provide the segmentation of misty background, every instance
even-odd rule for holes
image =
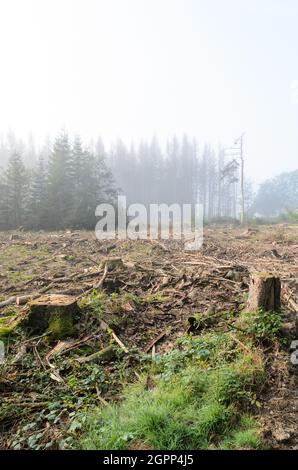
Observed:
[[[75,136],[80,135],[83,159],[87,166],[95,159],[99,162],[98,184],[101,188],[110,182],[110,195],[122,190],[133,201],[148,203],[162,197],[164,201],[190,202],[201,198],[207,217],[239,217],[239,171],[236,165],[222,175],[230,161],[223,156],[223,148],[231,146],[244,131],[246,203],[251,214],[272,215],[298,206],[297,170],[298,62],[296,58],[298,3],[293,0],[109,0],[0,0],[0,41],[1,63],[0,86],[0,164],[2,174],[0,184],[0,196],[17,185],[6,175],[10,164],[10,175],[27,174],[23,199],[32,200],[32,176],[43,160],[47,179],[51,167],[64,159],[65,172],[73,175]],[[67,135],[67,150],[55,151],[63,132]],[[105,190],[99,189],[92,199],[108,199]],[[17,153],[25,166],[22,170],[15,158]],[[27,203],[17,211],[24,212],[29,207]],[[2,213],[7,213],[9,205],[7,200]],[[103,183],[101,177],[109,173],[109,178]],[[19,206],[13,193],[14,206]]]

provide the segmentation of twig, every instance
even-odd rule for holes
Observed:
[[[20,343],[20,345],[26,344],[40,339],[44,337],[48,336],[52,333],[51,332],[47,332],[43,334],[42,335],[31,338]]]
[[[95,260],[90,257],[86,256],[86,259],[90,261],[98,266],[102,267],[100,266],[102,266],[102,261],[99,262]]]
[[[108,269],[107,262],[105,265],[104,272],[102,276],[98,282],[98,283],[94,285],[90,288],[86,290],[81,294],[76,298],[79,299],[81,298],[95,289],[95,290],[99,290],[103,283],[108,273]]]
[[[102,320],[100,324],[100,328],[105,332],[110,332],[110,333],[114,340],[115,340],[125,353],[128,353],[129,351],[128,349],[118,337],[115,333],[113,329],[104,321]]]
[[[104,272],[101,278],[98,283],[94,286],[95,287],[93,288],[98,290],[102,285],[106,277],[108,272],[108,268],[107,263],[105,265]]]
[[[145,353],[148,353],[156,344],[158,342],[166,335],[166,333],[165,331],[161,333],[146,346],[144,350]]]
[[[228,322],[226,322],[226,325],[230,326],[231,328],[246,334],[248,332],[244,330],[238,327],[237,327],[234,325]]]
[[[243,344],[240,340],[233,335],[231,334],[232,339],[240,345],[245,351],[250,353],[251,351],[247,346]]]
[[[123,343],[117,336],[113,330],[111,329],[110,329],[112,336],[114,339],[125,353],[128,353],[129,351],[125,345]]]
[[[110,406],[108,402],[102,397],[99,389],[97,383],[96,386],[96,390],[98,399],[100,400],[102,404],[108,407]]]
[[[38,352],[36,347],[33,348],[34,354],[40,363],[44,370],[46,369],[46,367],[41,359],[41,358]]]

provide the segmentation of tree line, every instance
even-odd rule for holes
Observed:
[[[61,132],[56,138],[52,148],[48,155],[40,154],[34,167],[25,166],[22,156],[17,150],[13,151],[9,157],[7,165],[0,175],[0,226],[2,230],[22,227],[33,230],[44,229],[63,229],[67,227],[93,229],[96,223],[95,214],[95,207],[102,202],[111,202],[115,201],[116,192],[112,175],[102,155],[98,155],[83,147],[81,140],[77,136],[72,144],[66,132]]]
[[[263,182],[260,186],[251,208],[251,213],[258,214],[267,217],[277,217],[281,215],[286,216],[293,211],[297,211],[298,207],[298,169],[291,172],[284,172]]]
[[[193,203],[200,202],[204,208],[204,215],[207,220],[212,220],[221,218],[234,219],[239,218],[239,162],[227,158],[221,148],[215,150],[209,145],[204,145],[201,149],[195,139],[190,140],[186,135],[181,139],[174,137],[168,141],[163,152],[155,136],[150,142],[142,141],[137,149],[133,144],[128,149],[122,141],[118,140],[111,150],[109,156],[110,165],[114,176],[117,183],[127,197],[129,202],[137,202],[147,205],[151,203]],[[246,181],[247,210],[251,204],[253,195],[251,184]]]
[[[133,144],[129,148],[119,139],[107,153],[101,140],[85,148],[78,136],[71,142],[66,132],[60,132],[52,146],[48,143],[40,152],[38,157],[32,141],[26,146],[10,136],[7,147],[1,143],[0,154],[3,161],[6,157],[7,163],[0,176],[0,229],[10,229],[21,227],[32,229],[94,228],[95,222],[95,207],[102,202],[114,203],[117,193],[125,194],[129,203],[141,203],[147,206],[151,203],[181,204],[201,202],[204,207],[205,218],[209,220],[222,217],[237,218],[239,209],[239,169],[236,162],[225,161],[224,154],[220,148],[216,151],[206,144],[201,150],[195,139],[191,140],[186,136],[181,139],[174,137],[167,142],[165,150],[162,150],[156,137],[149,142],[143,140],[136,149]],[[35,166],[27,164],[35,160]]]
[[[66,228],[93,229],[96,223],[95,210],[98,204],[106,202],[116,204],[116,194],[126,194],[128,204],[141,203],[147,206],[151,203],[182,204],[199,202],[203,204],[205,220],[233,220],[239,218],[239,166],[237,161],[226,158],[222,148],[215,149],[208,145],[200,147],[195,139],[172,137],[163,150],[155,136],[150,142],[142,141],[137,147],[133,145],[127,147],[119,138],[110,150],[106,151],[101,139],[85,147],[78,135],[72,142],[67,133],[63,130],[56,138],[52,146],[49,142],[37,153],[32,141],[26,146],[10,136],[5,146],[2,141],[0,148],[0,157],[3,163],[0,173],[0,229],[4,230],[22,227],[33,230],[57,230]],[[292,172],[268,181],[261,185],[255,198],[250,181],[245,182],[246,214],[275,215],[286,209],[298,207],[298,187],[297,172]]]

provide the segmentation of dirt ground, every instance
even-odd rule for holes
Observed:
[[[125,303],[119,303],[112,313],[126,320],[118,322],[116,330],[118,337],[127,348],[150,352],[153,347],[156,352],[163,353],[171,349],[177,338],[189,328],[187,320],[197,313],[240,312],[246,304],[250,273],[257,271],[273,273],[281,277],[283,310],[286,315],[285,332],[289,344],[282,350],[278,349],[270,354],[270,383],[264,388],[259,415],[265,437],[271,447],[282,449],[298,449],[298,408],[297,369],[290,362],[290,341],[298,338],[295,324],[298,308],[298,226],[293,225],[240,228],[225,226],[210,226],[205,228],[203,248],[199,251],[185,252],[182,243],[170,240],[161,242],[147,241],[97,241],[93,232],[71,231],[52,233],[27,233],[19,231],[12,233],[0,233],[0,304],[11,298],[10,305],[0,308],[0,319],[10,307],[20,311],[27,306],[16,306],[14,297],[38,293],[60,293],[83,297],[102,279],[101,288],[109,294],[128,294]],[[112,258],[120,258],[123,263],[105,272],[106,261]],[[9,395],[9,387],[2,393]],[[2,446],[9,448],[7,441]]]

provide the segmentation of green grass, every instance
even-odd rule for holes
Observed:
[[[264,446],[259,435],[257,427],[255,422],[249,415],[244,415],[241,419],[239,425],[239,429],[233,433],[228,438],[224,440],[221,446],[221,449],[229,450],[233,450],[235,449],[239,450],[244,449],[260,449]]]
[[[20,244],[14,244],[9,246],[4,250],[0,251],[0,263],[3,267],[6,272],[8,278],[10,282],[16,284],[32,280],[35,277],[31,270],[30,264],[23,265],[22,262],[27,262],[30,258],[34,258],[35,264],[43,260],[46,256],[48,252],[48,248],[46,246],[42,246],[34,250]]]
[[[122,403],[97,410],[93,413],[81,438],[80,447],[87,449],[120,450],[138,448],[141,443],[150,449],[171,450],[175,449],[179,450],[221,448],[257,448],[261,447],[256,424],[247,414],[253,405],[255,394],[264,379],[263,367],[257,349],[244,354],[230,335],[231,334],[208,334],[198,337],[184,337],[176,350],[157,358],[155,362],[136,384],[125,389]]]
[[[31,274],[27,274],[21,271],[14,271],[16,272],[9,271],[7,274],[8,278],[11,282],[18,283],[29,281],[33,279],[35,277]]]
[[[21,259],[24,259],[30,256],[30,252],[28,248],[19,244],[14,244],[10,246],[9,246],[1,253],[0,258],[1,261],[8,259],[9,259],[10,256],[14,256]]]

